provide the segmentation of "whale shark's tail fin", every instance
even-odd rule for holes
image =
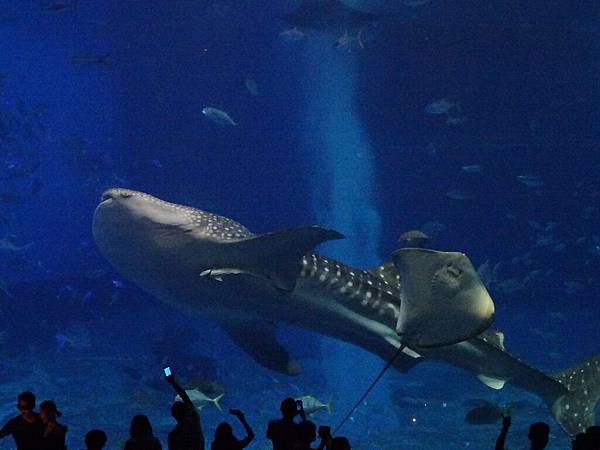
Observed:
[[[556,420],[568,434],[573,435],[584,431],[590,426],[595,425],[596,414],[595,410],[600,397],[600,354],[577,366],[553,375],[555,379],[568,389],[567,393],[553,399],[546,399],[552,409],[553,414]]]

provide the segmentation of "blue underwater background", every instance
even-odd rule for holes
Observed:
[[[0,420],[16,416],[15,395],[26,389],[56,401],[69,428],[68,448],[82,448],[85,431],[98,426],[109,434],[108,448],[123,448],[132,415],[147,413],[162,444],[174,423],[168,412],[174,395],[160,375],[165,355],[179,377],[199,385],[212,396],[222,393],[223,413],[210,404],[201,413],[208,444],[219,421],[231,420],[227,408],[240,407],[258,436],[249,448],[270,449],[264,436],[268,420],[277,417],[280,399],[310,394],[325,402],[331,399],[332,414],[320,410],[311,418],[316,424],[337,425],[386,363],[363,349],[280,323],[279,336],[304,369],[298,377],[288,377],[259,366],[224,335],[215,323],[194,319],[154,299],[114,271],[96,249],[91,233],[92,214],[106,187],[126,187],[232,218],[257,233],[315,223],[342,231],[347,239],[323,245],[318,251],[356,267],[369,268],[389,260],[402,232],[418,228],[433,236],[430,248],[465,252],[476,267],[496,267],[486,281],[496,306],[495,328],[504,331],[507,351],[548,374],[579,364],[599,352],[600,332],[600,6],[592,0],[515,2],[354,0],[347,5],[382,16],[362,32],[361,41],[339,42],[346,32],[356,38],[357,30],[284,32],[293,28],[280,19],[300,4],[292,1],[178,0],[79,0],[75,2],[4,0],[0,5],[0,407]],[[569,448],[569,440],[538,397],[509,386],[495,392],[461,369],[425,361],[404,375],[390,369],[341,431],[358,450],[492,448],[501,424],[470,425],[464,416],[478,398],[494,403],[527,400],[530,407],[515,413],[507,447],[525,449],[528,424],[541,419],[552,426],[550,449]],[[202,114],[205,105],[226,111],[238,125],[221,126]],[[12,440],[3,439],[0,449],[14,448]]]

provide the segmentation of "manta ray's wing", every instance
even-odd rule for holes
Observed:
[[[232,341],[246,352],[258,363],[264,367],[287,375],[298,375],[300,372],[300,366],[290,355],[286,349],[277,341],[276,334],[276,325],[265,321],[229,321],[227,322],[221,322],[221,327]]]
[[[315,246],[328,240],[340,239],[344,236],[333,230],[323,228],[316,226],[291,229],[258,235],[239,240],[224,241],[219,243],[219,264],[202,271],[202,275],[222,276],[243,274],[255,276],[269,281],[277,288],[284,291],[293,291],[297,278],[301,270],[303,256],[313,250]]]

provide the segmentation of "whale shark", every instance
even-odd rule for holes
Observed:
[[[594,409],[600,394],[600,357],[590,359],[579,366],[551,376],[530,367],[505,351],[503,333],[489,329],[495,312],[493,302],[467,256],[459,252],[442,252],[419,248],[403,248],[393,254],[391,260],[369,270],[357,269],[313,252],[314,247],[322,242],[343,238],[337,231],[316,227],[305,227],[257,235],[233,219],[156,198],[143,192],[114,188],[104,192],[94,214],[93,235],[99,250],[119,272],[158,299],[194,316],[216,320],[232,340],[264,367],[291,375],[299,373],[299,365],[275,337],[276,323],[284,322],[357,345],[387,361],[393,360],[393,367],[404,373],[426,360],[441,361],[466,370],[491,388],[499,389],[509,382],[543,398],[566,433],[575,434],[595,422]]]

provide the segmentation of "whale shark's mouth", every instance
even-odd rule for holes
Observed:
[[[116,188],[112,188],[103,192],[100,203],[101,204],[107,201],[116,199],[118,198],[123,199],[131,197],[135,194],[131,191]]]

